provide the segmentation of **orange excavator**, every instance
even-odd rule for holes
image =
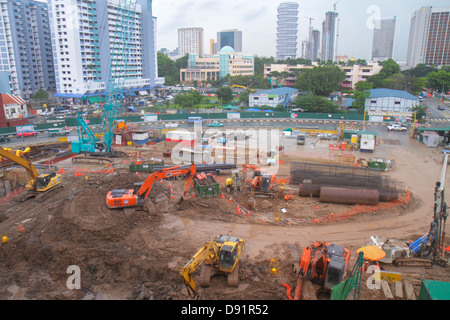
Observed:
[[[116,189],[109,192],[106,197],[106,203],[109,209],[132,207],[135,206],[143,206],[152,188],[154,182],[163,179],[182,175],[186,175],[185,187],[183,196],[185,196],[193,183],[196,172],[196,168],[194,164],[189,165],[191,166],[177,166],[169,168],[164,168],[154,172],[148,176],[146,180],[142,183],[136,183],[134,189]]]
[[[260,195],[269,196],[273,198],[274,197],[273,193],[273,186],[276,182],[276,175],[272,174],[266,174],[263,169],[260,168],[253,165],[243,164],[243,171],[244,175],[243,180],[245,179],[247,170],[249,168],[254,170],[253,176],[251,184],[251,195],[254,196],[255,194]]]
[[[320,285],[326,290],[330,292],[332,287],[340,283],[345,275],[350,258],[350,251],[347,249],[341,246],[324,242],[316,241],[310,246],[304,248],[299,265],[297,276],[297,283],[294,292],[294,297],[291,296],[292,288],[286,284],[282,284],[287,290],[287,295],[290,300],[302,300],[305,283],[307,280]]]

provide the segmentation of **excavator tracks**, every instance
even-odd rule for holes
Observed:
[[[431,260],[416,258],[407,258],[403,259],[398,259],[394,260],[394,264],[397,266],[405,266],[424,267],[430,267],[434,264],[433,263]]]

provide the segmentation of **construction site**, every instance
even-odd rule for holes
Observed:
[[[445,234],[446,214],[436,219],[436,183],[445,186],[449,178],[442,178],[444,155],[441,150],[431,149],[402,133],[398,133],[397,143],[391,143],[395,137],[380,135],[373,154],[330,148],[330,142],[311,135],[302,146],[280,133],[280,145],[274,158],[277,164],[268,166],[266,158],[257,157],[262,163],[249,164],[229,161],[223,164],[188,163],[176,164],[170,150],[176,150],[177,143],[163,140],[155,144],[114,146],[115,157],[95,157],[72,153],[69,143],[29,146],[24,153],[2,150],[2,190],[7,186],[11,192],[0,198],[1,266],[1,299],[152,300],[181,300],[190,299],[213,300],[315,300],[348,299],[371,300],[417,300],[428,283],[448,284],[450,277],[448,262],[448,238]],[[80,271],[79,286],[70,286],[73,267]],[[430,239],[435,233],[429,226],[440,222],[439,239]],[[30,167],[35,167],[35,189],[30,188]],[[416,253],[411,244],[428,235]],[[347,280],[350,286],[339,294],[336,288]],[[47,180],[42,197],[38,188],[46,174]],[[4,157],[7,151],[26,162]],[[438,241],[437,251],[432,245]],[[443,292],[448,296],[448,285]]]
[[[316,130],[306,129],[308,119],[295,119],[296,113],[288,111],[289,116],[263,118],[264,110],[244,123],[240,112],[220,111],[213,115],[183,112],[175,123],[163,122],[160,114],[141,113],[133,125],[121,122],[127,84],[133,87],[134,75],[129,75],[127,64],[135,64],[134,42],[136,1],[125,1],[117,6],[113,38],[108,47],[109,56],[108,77],[102,80],[102,103],[98,121],[78,113],[67,129],[71,134],[60,140],[25,138],[24,131],[0,147],[0,237],[0,300],[261,300],[409,300],[450,299],[449,240],[446,234],[447,214],[444,192],[449,180],[446,173],[448,156],[441,147],[430,148],[410,136],[408,131],[388,133],[383,119],[374,125],[375,135],[368,135],[358,119],[357,128],[346,135],[342,113],[331,131],[324,129],[332,120],[331,115],[322,119]],[[204,122],[209,129],[198,128]]]

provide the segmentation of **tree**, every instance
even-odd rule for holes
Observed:
[[[433,89],[439,92],[446,92],[449,90],[450,86],[450,72],[449,72],[444,69],[441,70],[428,73],[426,77],[425,78],[426,82],[426,86],[431,89]]]
[[[307,112],[313,112],[326,113],[337,112],[337,107],[333,103],[333,102],[321,96],[312,95],[312,94],[302,96],[298,96],[296,100],[295,99],[295,104],[296,108],[300,108]]]
[[[384,61],[380,62],[380,65],[382,65],[382,68],[380,72],[370,77],[366,80],[372,84],[374,88],[380,88],[384,87],[384,85],[383,80],[387,79],[400,72],[400,66],[391,58]]]
[[[355,90],[353,96],[354,102],[353,100],[352,106],[360,111],[364,111],[365,107],[365,100],[370,97],[370,92],[369,90],[373,87],[371,83],[364,81],[360,81],[355,84]]]
[[[179,83],[180,79],[180,75],[179,70],[177,66],[174,61],[173,61],[168,57],[162,53],[158,52],[157,54],[158,66],[158,75],[165,78],[165,84],[170,86]]]
[[[192,108],[201,103],[203,97],[201,96],[200,92],[195,90],[196,91],[191,91],[184,94],[177,94],[174,98],[174,104],[180,105],[183,108]]]
[[[249,102],[249,96],[251,93],[251,91],[247,89],[246,91],[240,93],[239,96],[239,102],[247,106],[248,106]]]
[[[231,88],[229,87],[221,87],[216,90],[216,94],[218,98],[223,102],[221,103],[228,103],[232,101],[233,99],[233,92]]]
[[[33,94],[32,99],[32,100],[37,101],[47,101],[49,97],[49,96],[48,92],[43,89],[39,89]]]
[[[296,87],[302,91],[306,91],[312,94],[320,96],[327,96],[331,94],[334,90],[339,90],[341,86],[341,82],[346,78],[346,73],[336,65],[332,65],[330,66],[315,66],[314,68],[305,70],[297,79]]]

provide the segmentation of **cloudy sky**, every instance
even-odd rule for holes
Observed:
[[[280,3],[286,1],[271,0],[153,0],[153,15],[157,17],[157,49],[164,48],[171,50],[177,49],[178,28],[195,27],[202,27],[204,31],[204,41],[205,53],[209,53],[209,39],[215,39],[218,31],[229,29],[237,29],[243,31],[243,53],[254,54],[261,56],[276,56],[276,40],[277,8]],[[394,59],[401,61],[405,60],[411,14],[422,6],[450,6],[448,0],[318,0],[314,1],[297,1],[299,5],[299,41],[298,55],[301,48],[301,41],[306,39],[310,22],[308,18],[313,18],[311,26],[321,31],[326,11],[333,11],[333,6],[336,2],[336,9],[339,14],[339,29],[338,54],[357,58],[370,59],[372,42],[372,21],[377,17],[388,18],[397,17],[397,33],[394,54]]]

